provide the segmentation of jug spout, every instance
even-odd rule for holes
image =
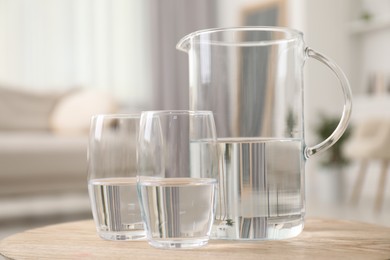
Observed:
[[[188,52],[190,50],[191,46],[190,41],[192,37],[192,34],[190,34],[185,36],[177,43],[176,48],[177,49],[184,52]]]

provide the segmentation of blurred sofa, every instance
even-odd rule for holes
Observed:
[[[106,93],[78,88],[65,91],[49,92],[36,92],[4,87],[0,87],[0,199],[39,196],[51,196],[68,193],[80,193],[87,194],[87,152],[89,125],[91,115],[101,113],[114,113],[118,109],[115,100]]]

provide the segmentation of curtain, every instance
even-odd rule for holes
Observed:
[[[202,29],[211,28],[216,26],[216,9],[217,1],[213,0],[163,0],[148,0],[151,19],[151,25],[152,59],[152,64],[154,99],[153,105],[155,109],[188,109],[189,105],[188,58],[185,53],[176,50],[176,43],[184,36],[194,31]]]

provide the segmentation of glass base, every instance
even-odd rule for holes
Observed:
[[[206,245],[207,244],[209,239],[205,239],[196,239],[186,240],[188,239],[182,240],[149,240],[149,244],[153,247],[161,249],[189,249],[201,247]]]
[[[299,214],[299,215],[276,217],[266,217],[244,218],[242,217],[227,221],[221,221],[215,220],[210,238],[211,239],[240,240],[281,240],[296,237],[301,233],[304,227],[304,216]]]
[[[146,235],[145,231],[128,231],[124,232],[98,232],[98,234],[102,239],[116,241],[120,241],[139,240],[146,240]]]

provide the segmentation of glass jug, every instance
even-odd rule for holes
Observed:
[[[315,154],[328,148],[340,138],[347,127],[351,112],[351,92],[347,78],[338,66],[324,56],[304,45],[302,33],[292,29],[273,27],[241,27],[237,28],[211,29],[191,33],[179,41],[176,48],[189,54],[190,110],[212,110],[215,118],[220,155],[220,163],[221,171],[217,214],[213,230],[212,238],[223,239],[282,239],[297,236],[302,230],[304,225],[305,205],[305,161]],[[308,58],[319,60],[334,72],[340,83],[344,96],[343,112],[338,126],[328,138],[315,146],[306,146],[304,136],[303,65]]]

